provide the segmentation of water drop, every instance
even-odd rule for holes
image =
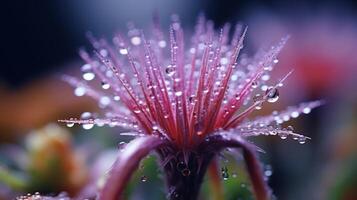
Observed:
[[[123,48],[119,50],[119,53],[123,55],[127,55],[128,54],[128,50],[125,48]]]
[[[190,171],[188,168],[184,168],[186,169],[181,170],[181,174],[184,176],[189,176],[191,172]]]
[[[156,125],[155,125],[151,127],[153,128],[152,129],[155,131],[159,129],[160,128]]]
[[[292,119],[293,118],[297,118],[299,116],[299,112],[295,111],[294,110],[291,114]]]
[[[162,48],[166,47],[166,41],[164,40],[162,40],[158,42],[158,46]]]
[[[267,100],[268,102],[272,103],[276,102],[279,98],[279,93],[278,89],[274,88],[268,88],[270,89],[266,90]]]
[[[177,91],[176,93],[175,91],[175,96],[180,97],[178,96],[182,96],[183,92],[181,91]]]
[[[262,103],[260,103],[262,102],[258,103],[255,107],[256,110],[261,110],[262,108]]]
[[[305,114],[309,114],[311,112],[311,108],[307,107],[303,109],[303,113]]]
[[[80,86],[78,87],[74,90],[74,94],[79,97],[85,95],[86,91],[87,90],[83,87]]]
[[[279,61],[278,59],[274,59],[273,62],[273,63],[277,64]]]
[[[295,130],[294,129],[292,126],[288,126],[286,129],[291,132]]]
[[[89,119],[91,117],[91,113],[89,112],[83,112],[81,115],[81,119]]]
[[[222,176],[223,180],[228,180],[229,176],[228,170],[226,166],[224,167],[222,167],[221,172],[222,172]]]
[[[93,128],[94,124],[88,123],[89,124],[84,124],[82,125],[83,129],[88,130],[92,128]]]
[[[118,96],[114,96],[114,98],[112,98],[116,101],[119,101],[120,99],[120,97]]]
[[[110,84],[107,83],[103,81],[101,84],[103,89],[105,89],[105,90],[110,88]]]
[[[288,134],[284,132],[280,132],[279,135],[281,139],[285,140],[286,139]]]
[[[264,81],[268,81],[270,79],[270,75],[266,74],[265,74],[260,78]]]
[[[74,123],[72,122],[67,122],[66,125],[68,127],[73,127],[74,125]]]
[[[268,165],[264,168],[266,168],[264,172],[264,174],[265,176],[270,177],[273,173],[272,169],[270,165]]]
[[[306,137],[302,136],[298,138],[298,142],[301,144],[305,144],[306,142]]]
[[[104,97],[101,97],[99,101],[99,105],[102,107],[105,107],[109,105],[110,103],[110,98],[106,96],[102,96]]]
[[[140,179],[141,181],[142,182],[146,182],[147,180],[147,176],[143,175],[143,177],[142,175]]]
[[[92,72],[85,72],[85,74],[84,72],[82,76],[84,80],[89,81],[93,80],[95,78],[95,74]]]
[[[252,83],[252,88],[257,88],[258,87],[258,83],[255,81],[253,82]]]
[[[175,69],[172,65],[168,65],[166,69],[165,70],[166,74],[171,77],[172,76],[175,74]]]
[[[262,96],[260,94],[256,94],[253,98],[253,101],[256,102],[260,102],[262,100]]]
[[[131,43],[134,45],[140,45],[141,43],[141,38],[139,36],[135,36],[131,38]]]

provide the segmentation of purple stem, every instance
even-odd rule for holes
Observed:
[[[264,179],[261,166],[255,152],[256,152],[256,148],[241,137],[239,135],[230,133],[222,133],[224,134],[219,134],[209,137],[209,142],[202,145],[206,145],[215,150],[225,148],[241,148],[243,152],[242,152],[246,163],[246,167],[252,183],[254,192],[257,200],[266,200],[270,199],[270,191]]]
[[[131,142],[127,144],[124,150],[120,153],[111,170],[105,185],[104,186],[99,195],[99,200],[114,200],[121,199],[121,195],[131,177],[134,172],[138,167],[140,161],[152,151],[166,144],[166,140],[161,139],[155,136],[147,136],[143,137],[140,137],[131,141]]]

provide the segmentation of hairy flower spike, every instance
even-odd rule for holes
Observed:
[[[141,159],[152,151],[156,151],[162,162],[162,167],[165,173],[171,199],[196,199],[204,175],[208,166],[220,151],[226,148],[241,148],[247,165],[247,170],[250,175],[256,198],[262,200],[270,198],[270,193],[265,183],[255,151],[260,149],[247,142],[246,137],[261,135],[278,135],[283,139],[289,136],[303,144],[308,137],[295,133],[291,127],[282,128],[281,124],[304,113],[308,113],[314,108],[321,105],[320,101],[311,102],[250,121],[245,121],[250,113],[257,109],[261,109],[263,103],[268,102],[273,103],[279,99],[279,88],[291,72],[274,84],[269,83],[270,78],[269,73],[278,61],[277,56],[289,37],[283,38],[278,44],[266,50],[262,49],[253,56],[240,55],[247,29],[240,24],[236,25],[232,38],[230,38],[230,24],[226,24],[220,31],[214,32],[212,21],[207,21],[203,16],[199,17],[195,32],[188,47],[178,17],[173,15],[169,33],[166,37],[156,21],[151,38],[145,35],[131,23],[129,27],[128,38],[119,34],[115,35],[111,44],[103,39],[97,39],[89,33],[88,37],[95,50],[94,56],[81,49],[80,54],[85,63],[82,67],[84,81],[65,75],[64,80],[75,88],[75,95],[80,96],[87,95],[95,99],[104,112],[104,116],[99,118],[87,113],[79,119],[59,120],[71,126],[75,123],[82,124],[84,129],[105,125],[122,127],[129,130],[122,135],[132,135],[137,137],[121,151],[108,179],[98,198],[109,200],[120,197],[125,185]]]

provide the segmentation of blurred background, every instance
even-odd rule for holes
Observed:
[[[278,138],[259,138],[255,140],[267,153],[260,155],[268,170],[268,181],[277,199],[332,199],[353,200],[357,199],[357,57],[357,1],[323,0],[270,1],[248,0],[244,1],[184,0],[171,1],[161,0],[106,0],[61,1],[9,1],[1,3],[0,12],[1,29],[0,100],[0,199],[8,199],[16,195],[36,192],[58,195],[62,191],[67,191],[69,195],[77,195],[84,191],[91,191],[91,180],[99,177],[98,173],[105,170],[112,160],[118,142],[128,138],[117,138],[116,130],[108,128],[95,128],[89,131],[84,131],[79,127],[71,129],[57,123],[57,120],[77,116],[86,111],[97,111],[96,103],[89,99],[74,97],[72,88],[63,83],[59,77],[63,74],[79,74],[82,63],[77,53],[79,48],[90,46],[84,34],[90,30],[94,35],[109,38],[117,31],[126,32],[129,20],[144,29],[151,24],[151,17],[154,12],[158,12],[163,27],[168,27],[171,13],[178,14],[187,30],[192,31],[199,13],[204,13],[207,18],[213,20],[218,29],[226,22],[240,22],[249,26],[246,49],[253,52],[262,46],[273,44],[282,37],[290,34],[291,38],[281,54],[273,76],[277,78],[294,68],[294,72],[281,91],[279,103],[267,108],[263,112],[279,109],[305,101],[319,99],[324,99],[326,104],[309,114],[291,122],[297,131],[307,135],[313,139],[303,145],[290,141],[283,141]],[[146,199],[145,194],[151,194],[151,199],[164,199],[165,195],[161,178],[157,176],[154,158],[150,157],[146,161],[145,168],[138,171],[127,191],[129,199]],[[233,172],[229,181],[223,181],[225,199],[253,199],[247,187],[244,170],[240,170],[241,165],[231,166]],[[212,199],[208,192],[202,199]],[[204,189],[209,191],[209,183],[205,182]]]

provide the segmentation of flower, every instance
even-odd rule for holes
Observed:
[[[114,36],[112,46],[104,39],[97,39],[88,34],[95,51],[93,56],[82,49],[79,54],[86,63],[82,67],[84,81],[65,75],[64,80],[74,87],[76,96],[87,95],[97,100],[105,115],[104,119],[85,112],[80,119],[59,120],[72,127],[75,123],[82,124],[83,128],[89,129],[96,125],[118,126],[127,129],[122,135],[131,135],[136,137],[121,150],[107,180],[99,195],[99,199],[117,199],[121,194],[126,184],[141,160],[154,150],[160,158],[170,193],[170,199],[183,199],[192,200],[197,198],[203,177],[210,163],[215,160],[218,153],[227,148],[238,148],[242,150],[256,198],[261,200],[270,198],[270,192],[261,173],[260,165],[255,152],[260,149],[247,141],[248,137],[262,135],[279,135],[283,140],[289,136],[303,144],[309,138],[294,132],[291,127],[282,128],[281,124],[291,118],[296,118],[302,113],[309,113],[311,109],[321,105],[320,101],[306,103],[250,121],[245,119],[251,112],[262,107],[264,102],[273,103],[279,99],[279,89],[290,73],[274,84],[269,84],[269,73],[278,61],[277,56],[289,37],[283,38],[278,44],[266,50],[261,50],[252,57],[243,55],[238,59],[247,29],[238,24],[230,41],[230,25],[226,24],[219,32],[215,32],[213,23],[200,16],[189,48],[184,47],[189,43],[184,38],[184,32],[176,15],[170,27],[168,41],[156,22],[149,40],[143,32],[130,25],[127,39],[119,34]],[[95,79],[99,79],[102,89],[89,85]]]

